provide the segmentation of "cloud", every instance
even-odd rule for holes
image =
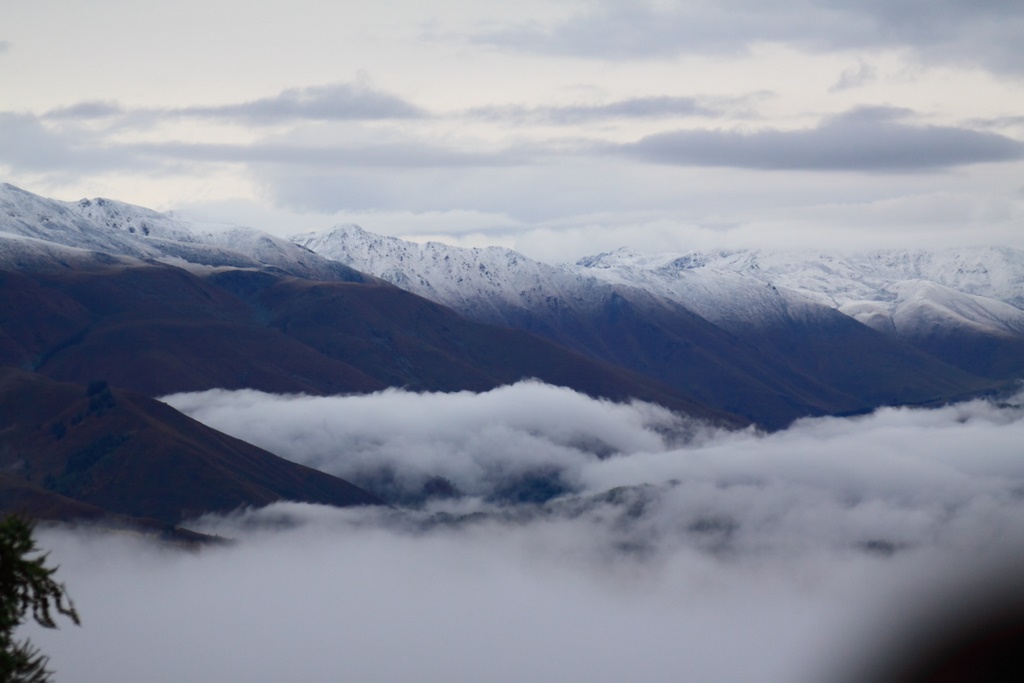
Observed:
[[[67,121],[120,117],[124,125],[151,126],[170,117],[191,117],[215,120],[220,119],[255,125],[310,121],[350,121],[396,119],[429,119],[437,116],[405,100],[362,84],[334,84],[325,86],[286,89],[277,95],[236,104],[156,109],[126,108],[116,102],[88,101],[53,109],[43,114],[42,118]],[[630,98],[602,104],[528,107],[511,105],[478,107],[452,115],[493,121],[508,120],[542,122],[564,125],[604,119],[635,119],[685,116],[690,117],[717,118],[732,113],[749,114],[752,101],[765,97],[769,93],[759,92],[741,97],[709,97],[651,96]]]
[[[625,185],[640,185],[635,169],[612,165],[599,168],[592,157],[569,154],[559,157],[555,152],[521,149],[508,150],[507,157],[498,152],[493,156],[468,157],[462,165],[387,168],[383,166],[299,168],[291,170],[268,166],[257,169],[263,194],[279,205],[302,211],[383,211],[397,209],[413,212],[467,210],[509,215],[517,220],[531,221],[595,210],[595,203],[606,204],[659,202],[657,184],[638,187],[629,195],[622,190]]]
[[[585,8],[563,21],[552,26],[544,26],[532,22],[481,31],[472,37],[474,41],[513,49],[582,56],[607,60],[656,57],[689,52],[735,52],[744,48],[742,37],[753,31],[751,24],[760,23],[757,11],[736,14],[732,26],[736,33],[729,35],[723,12],[703,2],[689,4],[684,7],[666,6],[656,7],[649,3],[633,1],[619,2],[606,0],[587,4]]]
[[[81,132],[74,134],[51,130],[34,115],[0,112],[0,164],[5,164],[16,171],[43,172],[64,172],[98,171],[139,166],[131,154],[112,146],[106,146],[92,134]]]
[[[52,119],[87,120],[123,116],[130,112],[116,102],[102,101],[87,101],[68,106],[53,109],[45,113],[42,117]]]
[[[512,49],[588,57],[603,60],[651,58],[688,54],[744,53],[756,43],[784,43],[812,52],[876,48],[908,48],[923,61],[979,66],[1000,72],[1019,73],[1024,70],[1024,54],[1016,38],[1024,27],[1024,20],[1012,2],[996,1],[978,3],[961,0],[920,1],[893,3],[876,0],[864,2],[822,0],[777,4],[751,3],[740,0],[717,2],[694,0],[671,2],[646,2],[642,0],[595,0],[566,19],[549,26],[527,23],[480,31],[472,37],[474,41]]]
[[[53,668],[84,683],[123,680],[357,680],[618,681],[739,680],[763,683],[847,680],[856,663],[885,661],[879,654],[904,647],[923,623],[965,623],[945,607],[979,596],[978,585],[995,586],[1004,605],[1024,596],[1003,570],[1020,566],[1024,548],[1024,412],[1018,399],[1001,406],[979,401],[931,410],[885,409],[867,417],[810,419],[773,435],[701,431],[653,406],[610,404],[530,382],[478,395],[385,393],[348,398],[279,397],[249,391],[180,395],[171,401],[213,424],[232,424],[239,435],[283,445],[292,457],[313,457],[326,469],[385,461],[422,471],[444,471],[488,486],[485,470],[501,465],[511,475],[544,460],[574,472],[574,492],[543,505],[440,501],[421,511],[343,510],[288,503],[196,521],[196,527],[234,539],[233,543],[186,553],[131,536],[50,529],[39,534],[83,617],[82,628],[23,629],[52,659]]]
[[[365,167],[419,169],[448,167],[457,168],[518,165],[528,162],[528,157],[516,150],[489,152],[464,151],[412,141],[385,143],[310,145],[312,144],[268,141],[249,144],[185,143],[181,142],[157,143],[142,143],[124,146],[137,154],[160,158],[221,163],[295,165],[344,169]]]
[[[145,129],[154,122],[135,110],[120,116],[117,102],[90,101],[41,115],[2,113],[0,160],[11,182],[29,187],[41,181],[68,198],[96,194],[95,184],[147,184],[154,177],[171,199],[136,193],[134,201],[141,204],[180,205],[181,198],[212,196],[209,192],[261,197],[264,203],[292,212],[284,222],[263,226],[279,234],[292,234],[297,226],[327,227],[335,222],[361,221],[369,230],[407,236],[411,230],[373,218],[391,212],[406,214],[469,212],[500,217],[504,228],[487,219],[475,227],[507,244],[546,260],[572,260],[589,253],[596,238],[605,250],[639,239],[657,249],[676,249],[697,230],[700,242],[710,247],[764,245],[773,234],[830,244],[839,239],[838,226],[851,229],[844,243],[860,240],[866,231],[881,235],[888,246],[896,234],[904,236],[903,246],[919,241],[928,221],[857,224],[864,208],[878,202],[930,194],[962,193],[979,212],[965,211],[971,242],[1017,244],[1020,232],[1013,230],[1017,187],[1007,188],[1007,167],[987,162],[1020,157],[1019,130],[986,129],[982,122],[927,127],[914,120],[906,109],[863,108],[824,121],[804,130],[679,129],[624,144],[600,139],[558,137],[558,131],[507,130],[496,137],[478,138],[469,118],[456,134],[438,132],[437,121],[402,123],[399,129],[353,121],[304,121],[284,133],[250,127],[249,143],[223,137],[217,125],[199,136],[184,132],[178,121]],[[690,105],[743,109],[756,94],[722,101],[711,98],[630,98],[600,104],[506,110],[508,116],[528,116],[527,123],[556,121],[569,125],[621,119],[622,125],[641,121],[652,130],[673,130],[683,124],[643,117],[680,112]],[[453,231],[439,218],[428,234],[442,240]],[[616,120],[615,132],[592,127],[595,136],[623,135],[626,129]],[[853,170],[860,174],[805,174],[806,170]],[[993,209],[1010,211],[997,225],[990,218]],[[952,227],[944,243],[962,243]],[[212,191],[198,179],[219,177]],[[826,221],[803,220],[810,210]],[[957,168],[956,176],[933,171]],[[557,255],[550,245],[560,239]]]
[[[539,107],[505,106],[491,106],[472,109],[465,113],[470,117],[495,120],[539,121],[563,125],[568,125],[608,119],[635,119],[673,117],[691,117],[716,118],[746,107],[752,97],[763,97],[763,92],[754,96],[734,98],[690,97],[662,96],[636,97],[598,105],[574,105]]]
[[[9,51],[11,47],[10,41],[0,41],[0,55],[1,55]]]
[[[441,476],[467,495],[490,497],[519,480],[550,479],[552,487],[577,487],[583,465],[601,455],[665,448],[666,438],[687,433],[687,424],[667,411],[650,405],[624,406],[593,400],[570,390],[528,382],[483,393],[413,394],[392,390],[366,397],[356,396],[323,399],[305,396],[278,397],[254,391],[242,392],[213,391],[167,397],[165,401],[198,419],[228,433],[244,433],[249,440],[296,461],[369,486],[384,478],[389,492],[403,499],[417,496],[428,479]]]
[[[43,119],[79,121],[115,116],[121,111],[116,104],[93,102],[51,111],[44,116],[0,112],[0,162],[18,171],[61,173],[148,169],[152,172],[173,168],[181,168],[181,164],[240,164],[245,166],[327,168],[347,170],[360,168],[401,169],[469,168],[513,166],[531,163],[531,154],[537,151],[524,148],[489,151],[469,151],[412,140],[373,142],[310,143],[302,140],[271,139],[245,144],[171,141],[167,142],[115,142],[106,133],[77,128],[66,130],[47,125]],[[196,172],[193,166],[185,171]]]
[[[671,251],[683,248],[771,248],[782,242],[795,248],[812,244],[827,248],[853,248],[871,244],[888,247],[920,248],[922,241],[956,247],[965,243],[1019,245],[1023,239],[1013,166],[992,163],[961,167],[954,173],[878,173],[817,173],[655,163],[615,148],[602,154],[537,154],[532,164],[478,166],[470,172],[456,167],[426,169],[257,167],[258,195],[300,214],[286,225],[311,225],[305,214],[321,213],[332,217],[325,227],[341,222],[356,222],[373,232],[399,236],[413,234],[387,212],[447,212],[457,208],[510,219],[517,226],[505,227],[484,219],[476,226],[490,236],[472,246],[500,243],[551,263],[575,260],[583,256],[636,243],[651,251]],[[458,233],[441,220],[428,233],[440,241],[459,241]],[[937,206],[948,206],[955,196],[956,213],[937,216]],[[944,197],[939,204],[929,203],[929,197]]]
[[[989,128],[1011,128],[1024,126],[1024,115],[1013,115],[1009,116],[1004,116],[981,119],[971,119],[968,124]]]
[[[767,129],[755,132],[690,130],[655,134],[618,149],[631,156],[650,162],[694,166],[718,166],[766,170],[797,170],[899,172],[936,170],[970,164],[1016,160],[1024,157],[1024,144],[1010,137],[949,126],[923,126],[904,123],[908,110],[883,107],[861,107],[827,119],[814,128],[789,131]]]
[[[222,118],[243,120],[253,123],[275,123],[285,121],[312,120],[366,120],[420,118],[426,115],[422,109],[399,97],[373,88],[364,83],[342,83],[328,85],[286,89],[277,95],[241,103],[217,106],[195,106],[168,110],[169,114],[209,118]]]
[[[525,382],[484,393],[415,394],[391,390],[368,396],[328,397],[276,396],[253,391],[212,391],[171,396],[163,400],[204,423],[296,461],[359,482],[370,481],[386,468],[402,481],[397,486],[418,487],[429,476],[443,476],[468,496],[493,497],[499,488],[537,472],[556,477],[565,490],[586,496],[624,486],[654,485],[666,488],[650,495],[692,510],[676,509],[670,517],[685,528],[704,509],[717,518],[759,517],[749,525],[751,546],[796,537],[808,539],[803,506],[811,498],[823,503],[816,515],[821,544],[843,546],[881,536],[896,544],[932,543],[950,521],[949,511],[993,497],[1021,512],[1012,502],[1024,489],[1024,460],[1016,456],[1016,442],[1024,433],[1024,410],[1017,404],[1001,409],[980,401],[933,410],[886,409],[864,418],[807,420],[786,431],[765,437],[749,431],[723,434],[649,404],[615,404],[535,382]],[[877,512],[885,520],[875,528],[857,529],[849,523],[859,505],[868,517]],[[902,532],[897,518],[906,513],[909,526]],[[921,514],[930,508],[939,515],[932,520]]]
[[[412,680],[466,680],[495,682],[616,681],[739,680],[799,683],[797,650],[837,645],[814,632],[840,599],[855,596],[849,580],[832,580],[817,604],[788,582],[744,571],[724,576],[702,558],[680,556],[672,566],[632,576],[598,564],[588,570],[570,557],[589,541],[586,524],[540,525],[529,532],[506,526],[417,536],[364,526],[366,521],[332,511],[276,506],[275,512],[301,521],[298,528],[275,532],[252,516],[224,526],[239,540],[234,546],[187,553],[156,549],[131,540],[49,532],[41,537],[82,614],[83,626],[48,633],[30,627],[22,630],[51,657],[51,669],[82,683],[116,680],[203,681],[357,680],[369,683]]]
[[[213,106],[194,106],[153,108],[125,107],[116,102],[104,101],[87,101],[53,109],[43,114],[44,118],[67,121],[120,117],[124,126],[151,126],[167,120],[181,117],[238,122],[254,125],[269,125],[310,121],[354,121],[421,118],[429,116],[423,109],[397,96],[375,88],[365,81],[342,83],[285,89],[276,95],[243,102]]]
[[[863,62],[860,62],[857,67],[852,67],[843,71],[836,83],[830,88],[830,92],[839,92],[864,86],[875,81],[877,77],[877,71],[874,67]]]

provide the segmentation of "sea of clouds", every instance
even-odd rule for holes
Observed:
[[[25,627],[63,679],[79,681],[623,681],[716,681],[799,682],[867,680],[862,668],[920,633],[924,624],[960,621],[964,607],[995,591],[1004,602],[1022,595],[1006,578],[1024,569],[1024,409],[1019,398],[1000,403],[976,401],[932,409],[890,408],[862,417],[805,419],[778,433],[720,431],[646,403],[613,404],[531,381],[483,393],[417,394],[391,390],[368,396],[315,397],[220,391],[174,395],[163,400],[196,419],[298,462],[365,484],[403,504],[391,509],[339,509],[292,503],[196,520],[188,527],[234,540],[192,553],[134,536],[53,529],[39,533],[82,615],[83,626],[50,631]]]

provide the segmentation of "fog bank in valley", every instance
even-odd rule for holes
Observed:
[[[531,381],[481,394],[414,394],[397,391],[346,397],[274,396],[251,391],[190,393],[164,399],[195,418],[288,458],[370,485],[411,504],[391,509],[333,509],[292,503],[196,520],[190,527],[234,539],[233,543],[190,553],[131,536],[63,530],[39,532],[83,616],[83,627],[47,632],[26,628],[64,679],[80,681],[356,680],[361,681],[803,681],[838,680],[913,632],[916,620],[982,585],[1009,588],[993,577],[1024,567],[1024,413],[1017,399],[1000,405],[979,401],[935,409],[884,409],[866,417],[804,420],[777,434],[720,432],[647,404],[616,405]]]

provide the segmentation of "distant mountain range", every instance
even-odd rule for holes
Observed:
[[[859,412],[888,404],[926,403],[966,395],[1024,375],[1024,252],[1007,249],[981,249],[847,253],[747,251],[642,255],[626,249],[585,258],[572,265],[550,266],[503,248],[465,249],[435,243],[419,244],[371,234],[355,226],[343,226],[327,232],[296,235],[293,241],[318,253],[443,304],[477,320],[529,330],[577,350],[661,380],[684,395],[774,429],[800,416]]]
[[[7,366],[0,389],[5,407],[32,403],[33,411],[4,410],[0,507],[31,499],[60,516],[119,515],[174,524],[195,513],[282,498],[349,504],[376,500],[345,482],[330,484],[351,494],[326,501],[325,486],[272,467],[240,468],[226,478],[196,474],[209,496],[183,499],[166,468],[181,462],[158,455],[199,437],[171,438],[172,429],[154,429],[150,436],[166,446],[135,452],[138,430],[89,413],[88,387],[105,386],[116,405],[156,412],[188,434],[202,426],[145,403],[147,397],[208,388],[255,388],[271,392],[352,393],[399,387],[420,391],[484,390],[529,377],[612,400],[642,399],[727,426],[757,425],[776,430],[803,416],[855,414],[883,405],[937,403],[1007,389],[1024,375],[1024,253],[1008,249],[840,253],[748,251],[643,255],[625,249],[556,267],[503,248],[468,249],[382,237],[351,226],[284,239],[246,228],[204,225],[107,199],[60,202],[0,184],[0,366]],[[131,476],[105,479],[109,497],[85,495],[79,483],[131,461]],[[186,467],[249,461],[234,445],[216,457],[207,452]],[[148,504],[113,504],[135,490],[148,490]],[[245,496],[225,484],[244,480]],[[145,482],[162,482],[170,487],[163,494]]]

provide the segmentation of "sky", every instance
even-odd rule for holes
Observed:
[[[0,32],[0,179],[38,194],[69,201],[102,195],[199,220],[243,224],[284,235],[355,222],[371,232],[467,246],[504,245],[551,263],[624,246],[650,251],[760,247],[913,247],[991,244],[1024,247],[1024,14],[1012,0],[851,1],[649,0],[528,0],[517,3],[397,0],[380,3],[212,0],[136,3],[125,0],[15,0],[6,9]]]
[[[86,529],[40,529],[38,537],[82,617],[81,628],[64,623],[55,631],[26,626],[19,630],[49,655],[58,678],[90,683],[117,681],[489,681],[749,681],[753,683],[865,683],[887,679],[862,666],[895,661],[934,636],[932,626],[969,624],[994,601],[1024,610],[1020,568],[1024,559],[1023,395],[996,405],[978,400],[937,409],[888,408],[861,417],[804,419],[775,434],[718,431],[643,403],[617,405],[535,382],[525,382],[479,394],[410,394],[395,390],[350,397],[276,396],[253,391],[180,394],[164,400],[202,421],[293,459],[358,479],[383,464],[401,469],[409,481],[426,472],[445,476],[468,495],[420,509],[337,509],[294,503],[201,518],[188,525],[234,542],[188,551],[124,533],[91,533]],[[541,466],[565,479],[568,494],[543,507],[511,504],[494,497],[501,480]]]

